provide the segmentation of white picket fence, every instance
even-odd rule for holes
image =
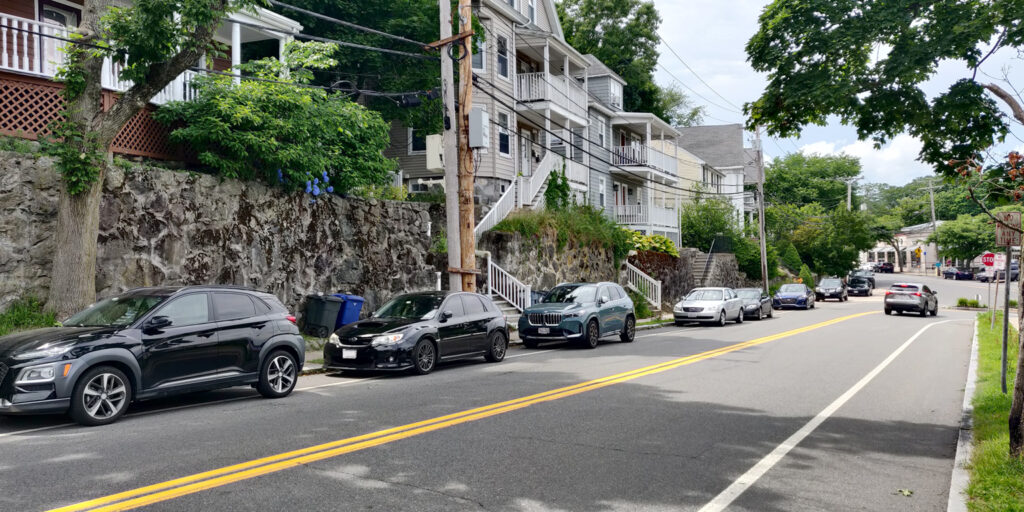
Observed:
[[[523,283],[507,272],[496,264],[488,257],[487,262],[488,273],[487,284],[488,294],[497,295],[502,298],[521,312],[531,305],[531,286]]]
[[[661,307],[661,281],[654,279],[636,267],[626,261],[626,287],[631,289],[642,295],[655,309],[655,311],[660,311]]]
[[[516,207],[516,199],[517,177],[488,212],[474,228],[474,236],[478,240],[483,233],[491,229],[510,214]]]

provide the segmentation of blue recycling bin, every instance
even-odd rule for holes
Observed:
[[[356,295],[340,294],[332,294],[332,296],[343,300],[341,310],[337,317],[335,328],[336,329],[348,324],[353,323],[359,320],[361,309],[364,302],[364,298]]]

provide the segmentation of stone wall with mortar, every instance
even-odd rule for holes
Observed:
[[[559,248],[554,232],[536,237],[525,237],[521,234],[490,231],[483,234],[478,244],[478,250],[489,251],[494,262],[525,284],[529,285],[535,290],[548,290],[561,282],[580,282],[609,281],[618,282],[619,269],[616,268],[612,249],[590,246],[581,247],[571,240]],[[486,260],[478,257],[477,266],[483,271],[478,279],[479,289],[485,292],[484,284],[486,280]]]
[[[101,208],[96,285],[101,298],[137,286],[197,284],[237,284],[273,292],[293,311],[299,312],[303,297],[310,293],[352,293],[366,297],[364,310],[371,310],[398,293],[435,288],[435,269],[429,260],[428,204],[322,197],[312,204],[308,195],[291,193],[257,183],[243,183],[200,174],[136,167],[130,170],[114,169],[106,177]],[[48,292],[56,208],[58,177],[49,158],[0,152],[0,310],[13,298],[27,294],[45,297]]]

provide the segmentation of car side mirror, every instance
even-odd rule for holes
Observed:
[[[598,302],[599,305],[602,305],[606,303],[610,300],[608,296],[601,296]]]
[[[452,311],[448,310],[445,311],[440,314],[440,322],[444,322],[448,320],[454,316]]]
[[[169,317],[165,316],[154,316],[145,322],[144,326],[144,330],[154,330],[163,328],[168,327],[172,325],[172,321]]]

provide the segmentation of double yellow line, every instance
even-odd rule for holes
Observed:
[[[116,511],[136,508],[321,460],[326,459],[461,424],[509,412],[536,404],[559,399],[662,372],[750,347],[766,343],[874,313],[869,312],[850,315],[760,338],[577,384],[418,422],[249,461],[107,496],[55,509],[49,512],[68,512],[88,510],[101,511]]]

